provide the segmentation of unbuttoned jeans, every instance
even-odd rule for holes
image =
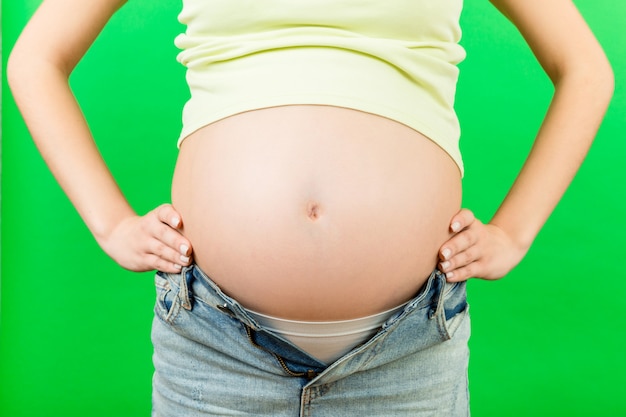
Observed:
[[[381,327],[377,334],[330,365],[323,364],[286,340],[259,325],[236,300],[229,297],[197,266],[192,265],[178,274],[156,273],[157,299],[152,334],[154,348],[153,417],[238,416],[312,417],[387,416],[435,416],[452,417],[469,415],[467,370],[469,354],[467,343],[470,335],[469,308],[466,299],[465,283],[447,283],[443,274],[435,269],[416,297]]]

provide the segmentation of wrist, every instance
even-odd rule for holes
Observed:
[[[494,217],[489,223],[489,224],[498,228],[506,235],[508,239],[520,252],[525,253],[527,252],[534,241],[537,231],[519,222],[514,222],[508,223]]]
[[[114,233],[118,226],[128,219],[136,217],[138,215],[129,206],[124,207],[119,207],[118,209],[109,211],[100,216],[95,217],[86,222],[92,234],[101,247],[104,247]]]

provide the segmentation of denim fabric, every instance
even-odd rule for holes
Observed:
[[[326,366],[286,340],[258,325],[238,302],[227,296],[198,268],[194,266],[183,270],[181,274],[156,274],[157,296],[152,336],[154,346],[153,417],[236,416],[311,416],[315,417],[382,416],[439,416],[452,417],[469,415],[467,369],[469,354],[467,344],[470,332],[468,308],[464,283],[449,284],[442,273],[434,271],[418,295],[384,324],[376,335],[330,365]]]

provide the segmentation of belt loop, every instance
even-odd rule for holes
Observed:
[[[193,279],[193,273],[192,266],[182,268],[181,275],[181,279],[180,284],[179,295],[181,302],[181,306],[188,311],[192,310],[192,295],[189,289],[191,287],[191,283]]]

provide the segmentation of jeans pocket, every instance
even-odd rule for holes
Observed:
[[[442,317],[442,324],[448,339],[452,338],[469,312],[469,305],[467,301],[466,288],[466,282],[450,283],[446,282],[444,286]]]
[[[180,307],[177,295],[178,291],[174,289],[172,281],[168,278],[169,274],[165,274],[158,271],[155,276],[156,301],[155,304],[155,313],[159,318],[168,323],[172,323]]]

